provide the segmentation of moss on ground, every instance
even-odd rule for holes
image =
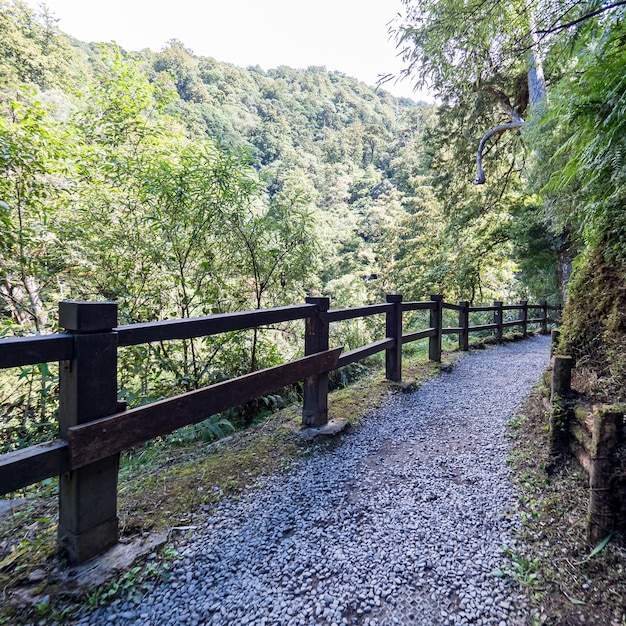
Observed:
[[[626,554],[623,537],[615,536],[598,554],[592,555],[592,548],[586,544],[586,517],[589,494],[589,478],[574,458],[568,458],[551,471],[547,429],[548,415],[542,405],[542,396],[547,393],[547,388],[537,389],[526,402],[521,412],[509,425],[514,449],[510,460],[518,490],[520,515],[523,523],[518,539],[519,562],[531,565],[535,576],[513,578],[526,593],[534,610],[527,623],[560,626],[590,625],[609,626],[626,624]]]

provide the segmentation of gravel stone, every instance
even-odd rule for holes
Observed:
[[[264,478],[239,500],[224,500],[192,537],[178,540],[179,561],[170,580],[148,591],[134,613],[119,603],[95,609],[79,623],[92,625],[136,623],[138,613],[146,625],[204,624],[211,625],[385,626],[389,624],[522,626],[530,613],[523,597],[504,579],[495,577],[491,571],[508,563],[503,546],[515,547],[513,533],[521,522],[515,511],[515,494],[506,460],[509,447],[504,428],[549,363],[549,337],[537,337],[462,356],[450,372],[427,382],[413,393],[395,395],[335,449],[300,461],[292,473]]]

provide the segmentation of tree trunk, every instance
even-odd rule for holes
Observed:
[[[22,285],[11,283],[7,277],[0,286],[0,297],[4,299],[13,319],[21,326],[29,326],[31,323],[39,334],[46,328],[48,321],[48,316],[45,310],[38,286],[34,277],[30,276],[25,276]]]
[[[529,102],[531,107],[535,107],[545,101],[547,96],[547,89],[543,70],[543,66],[540,60],[538,60],[538,54],[532,50],[527,54],[528,64],[527,78],[529,91]]]
[[[558,283],[561,294],[562,302],[565,303],[568,297],[567,289],[572,270],[573,254],[568,243],[558,250],[557,257],[557,271]]]

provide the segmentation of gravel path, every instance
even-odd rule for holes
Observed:
[[[82,618],[78,624],[301,625],[473,624],[507,626],[526,623],[524,600],[502,579],[491,573],[506,562],[502,547],[514,545],[511,533],[520,520],[508,513],[516,502],[506,463],[508,445],[504,427],[549,363],[549,338],[537,337],[464,356],[450,373],[427,382],[416,393],[394,396],[334,451],[302,461],[293,473],[265,479],[265,486],[236,501],[224,501],[195,535],[178,546],[183,558],[177,561],[170,581],[153,589],[139,605],[119,601]]]

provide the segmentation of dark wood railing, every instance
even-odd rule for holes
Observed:
[[[59,304],[59,323],[66,334],[0,339],[0,369],[60,361],[59,438],[0,456],[0,496],[52,476],[60,476],[58,542],[72,563],[83,562],[118,542],[117,495],[119,452],[290,385],[304,380],[302,420],[304,426],[320,428],[328,422],[328,372],[385,350],[386,378],[398,382],[402,375],[402,344],[428,338],[430,360],[441,361],[442,334],[458,334],[460,350],[469,349],[469,333],[490,330],[502,341],[503,330],[517,325],[525,336],[530,324],[538,324],[542,333],[548,333],[548,312],[560,310],[545,303],[508,305],[497,302],[492,306],[472,307],[466,302],[448,304],[438,294],[425,302],[403,302],[401,295],[388,295],[386,303],[348,309],[329,310],[329,298],[307,298],[305,304],[261,310],[121,326],[117,326],[117,304],[112,302],[82,302],[64,301]],[[117,397],[117,348],[156,341],[196,338],[302,319],[306,321],[303,358],[130,410]],[[342,354],[342,347],[329,348],[330,323],[382,314],[386,317],[385,338]],[[429,312],[429,328],[403,333],[403,313],[422,310]],[[470,326],[469,315],[473,312],[493,312],[493,323]],[[443,328],[443,310],[458,311],[458,326]],[[504,321],[504,311],[518,310],[517,319]],[[530,310],[540,312],[532,318],[527,315]]]

